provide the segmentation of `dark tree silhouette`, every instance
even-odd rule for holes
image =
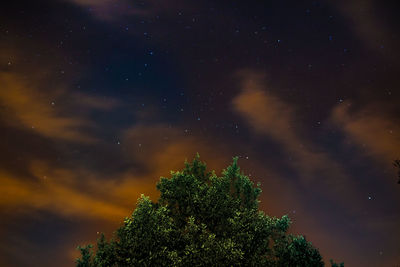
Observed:
[[[106,240],[103,233],[98,240],[96,250],[92,252],[92,245],[80,247],[81,258],[77,259],[77,267],[104,266],[274,266],[278,267],[291,266],[325,266],[320,253],[305,237],[292,235],[287,233],[290,223],[288,216],[280,218],[270,217],[258,209],[261,190],[258,183],[256,187],[251,180],[240,171],[235,157],[233,163],[224,170],[221,177],[217,177],[214,171],[206,172],[206,164],[200,161],[198,156],[190,163],[186,162],[183,171],[171,172],[171,178],[161,178],[156,188],[161,192],[158,202],[154,203],[149,198],[142,195],[131,217],[125,219],[123,224],[110,241]],[[336,263],[332,262],[332,266],[344,266]]]
[[[399,181],[398,179],[398,184],[400,184],[400,160],[398,159],[393,162],[394,166],[398,168],[398,175]]]

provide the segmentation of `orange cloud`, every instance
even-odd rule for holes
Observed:
[[[182,168],[184,159],[191,161],[197,152],[199,152],[203,160],[211,159],[209,169],[221,169],[227,165],[231,159],[233,151],[222,150],[223,144],[218,144],[214,141],[210,140],[194,135],[190,132],[178,127],[174,128],[164,124],[155,124],[149,125],[143,124],[139,124],[124,131],[124,142],[131,149],[127,151],[127,156],[135,162],[142,166],[147,170],[152,172],[154,176],[158,179],[160,175],[169,174],[170,170],[177,170]],[[216,151],[225,151],[222,153],[216,153]]]
[[[264,75],[255,72],[247,71],[240,72],[241,80],[241,93],[233,99],[233,105],[234,109],[247,119],[250,126],[257,132],[261,134],[266,134],[284,143],[290,142],[291,143],[298,141],[291,128],[293,123],[291,116],[292,112],[292,108],[270,93],[268,93],[263,89],[267,86],[264,83],[265,79]]]
[[[0,189],[0,207],[3,209],[12,209],[17,208],[18,211],[32,212],[38,210],[46,210],[65,217],[72,216],[82,218],[97,218],[105,221],[120,222],[125,216],[129,216],[133,209],[137,199],[141,193],[155,196],[155,184],[139,177],[134,177],[130,174],[126,173],[117,174],[113,177],[102,177],[101,174],[90,172],[86,170],[77,170],[55,169],[50,167],[44,162],[32,161],[31,173],[36,179],[34,180],[23,177],[17,177],[9,173],[0,172],[0,182],[2,186]]]
[[[118,105],[118,102],[111,100],[105,100],[98,97],[94,97],[80,93],[68,92],[61,88],[54,89],[50,92],[38,84],[40,80],[31,79],[31,84],[23,79],[23,75],[14,73],[2,72],[0,75],[0,82],[2,86],[0,93],[0,102],[8,116],[3,116],[8,124],[29,131],[39,134],[45,137],[49,138],[88,143],[92,143],[97,141],[95,137],[89,134],[87,130],[95,126],[90,120],[84,117],[89,111],[95,109],[108,110]],[[66,99],[71,99],[71,101],[62,102]],[[80,110],[80,114],[73,114]]]
[[[324,152],[320,152],[314,145],[299,134],[298,126],[295,120],[295,110],[288,104],[282,101],[277,97],[271,93],[266,91],[267,85],[265,82],[265,77],[259,73],[248,71],[240,72],[241,86],[241,93],[234,98],[232,103],[234,110],[240,114],[244,118],[256,133],[267,136],[282,145],[287,152],[297,160],[296,164],[307,177],[303,178],[311,178],[313,172],[320,166],[327,166],[323,161],[332,162]]]
[[[28,212],[39,210],[47,210],[66,217],[71,216],[98,218],[106,220],[114,220],[129,215],[129,209],[110,203],[99,197],[94,197],[81,191],[80,189],[66,185],[56,179],[60,177],[41,177],[41,181],[26,181],[7,173],[0,173],[0,181],[3,185],[0,189],[0,206],[4,209],[9,209],[18,208],[18,212],[24,210]],[[71,177],[73,180],[75,177]]]
[[[52,106],[52,97],[41,92],[32,85],[30,86],[24,83],[18,75],[7,73],[0,73],[0,83],[4,86],[0,92],[0,101],[6,108],[9,114],[7,122],[15,126],[19,126],[23,128],[37,133],[46,137],[85,142],[94,142],[93,138],[86,134],[78,130],[91,124],[87,121],[77,117],[70,117],[58,115],[56,111]]]
[[[341,128],[351,141],[361,147],[365,153],[379,160],[390,162],[399,157],[400,155],[400,124],[395,119],[385,116],[381,111],[371,107],[358,111],[350,111],[350,105],[340,104],[332,112],[332,121]]]
[[[334,198],[339,194],[345,196],[341,200],[345,206],[348,201],[358,202],[361,198],[358,194],[357,186],[354,180],[346,174],[346,172],[342,166],[332,159],[330,155],[301,134],[301,126],[296,122],[295,109],[290,105],[284,102],[267,90],[268,88],[264,75],[253,71],[243,71],[239,73],[239,78],[241,82],[241,92],[233,99],[232,103],[233,109],[243,117],[248,123],[255,133],[267,137],[281,145],[282,148],[291,158],[288,164],[296,169],[304,185],[317,182],[323,186],[322,190],[327,194]]]

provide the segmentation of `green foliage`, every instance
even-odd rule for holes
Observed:
[[[310,242],[306,241],[305,237],[301,236],[295,236],[289,235],[283,238],[278,239],[275,245],[275,249],[278,260],[278,266],[294,266],[298,267],[307,266],[324,266],[323,262],[318,250],[312,246]]]
[[[122,227],[118,229],[113,240],[107,241],[102,234],[98,240],[95,253],[91,253],[91,246],[79,247],[82,257],[76,261],[78,267],[105,266],[277,266],[324,266],[323,261],[317,249],[303,237],[288,235],[287,231],[290,225],[290,220],[286,215],[281,218],[269,217],[259,210],[259,196],[261,192],[259,185],[255,186],[251,180],[241,172],[235,157],[233,163],[218,178],[214,172],[207,172],[205,163],[201,162],[198,154],[191,163],[185,162],[185,168],[181,171],[171,172],[171,178],[161,178],[157,185],[160,195],[158,202],[154,203],[147,197],[141,196],[131,217],[125,219]]]
[[[78,250],[80,250],[81,254],[81,258],[76,260],[77,266],[78,267],[88,267],[92,266],[91,262],[92,258],[92,253],[91,251],[92,245],[88,245],[83,247],[79,246],[78,245]]]
[[[344,263],[343,262],[339,264],[335,263],[332,259],[331,261],[330,259],[331,267],[344,267]]]

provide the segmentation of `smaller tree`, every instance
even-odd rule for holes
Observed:
[[[394,166],[398,168],[398,175],[399,181],[398,179],[398,184],[400,184],[400,160],[398,159],[393,162]]]
[[[206,172],[206,164],[200,161],[198,156],[190,163],[186,162],[183,171],[171,172],[171,178],[161,178],[157,186],[161,196],[156,204],[142,194],[131,217],[126,218],[121,228],[116,233],[113,239],[107,242],[103,234],[98,240],[96,252],[92,253],[92,246],[78,247],[82,255],[77,261],[77,267],[106,266],[273,266],[277,267],[296,266],[325,266],[320,253],[305,237],[286,234],[291,222],[287,216],[280,218],[270,217],[258,209],[261,190],[258,183],[256,187],[251,180],[241,172],[237,162],[238,158],[233,158],[233,163],[224,170],[221,177],[217,177],[214,171]]]
[[[330,259],[331,267],[344,267],[344,263],[343,262],[338,264],[339,263],[335,263],[332,259],[331,261]]]

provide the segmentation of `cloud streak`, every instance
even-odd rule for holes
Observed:
[[[13,174],[2,172],[0,174],[0,181],[2,184],[0,191],[0,205],[2,209],[15,209],[21,212],[29,213],[39,210],[49,211],[64,217],[95,218],[107,221],[119,221],[124,217],[129,215],[134,204],[134,200],[133,196],[138,195],[138,192],[142,191],[146,192],[146,184],[134,179],[123,178],[119,181],[105,179],[102,181],[99,180],[100,174],[97,174],[98,177],[94,178],[92,173],[80,170],[53,169],[46,165],[40,164],[34,161],[32,173],[36,179],[32,180],[22,177],[17,177]],[[41,169],[45,165],[47,169]]]
[[[6,109],[8,113],[7,122],[15,126],[22,128],[26,130],[35,132],[46,137],[82,142],[95,142],[94,138],[80,130],[83,128],[92,126],[90,122],[82,118],[71,116],[64,116],[57,114],[58,107],[53,107],[52,104],[54,98],[42,92],[34,85],[29,85],[23,82],[18,75],[6,73],[0,74],[0,82],[3,86],[0,95],[0,101]],[[59,97],[61,91],[55,90],[54,97]]]
[[[364,153],[380,161],[388,162],[392,161],[400,156],[400,127],[396,120],[382,113],[382,109],[378,109],[373,107],[366,107],[365,109],[353,111],[351,109],[351,104],[346,105],[342,104],[335,107],[332,113],[332,120],[346,135],[348,139],[362,149]]]
[[[92,1],[88,0],[64,0],[72,3],[85,9],[95,17],[98,19],[106,21],[112,21],[117,20],[123,18],[127,16],[131,16],[143,18],[149,18],[157,16],[155,15],[167,14],[174,10],[178,9],[184,5],[187,7],[184,3],[184,1],[178,0],[169,1],[167,0],[153,0],[141,2],[137,1],[119,0],[121,1],[107,0]]]
[[[4,71],[0,73],[0,82],[2,86],[0,93],[0,104],[3,108],[3,114],[2,119],[11,126],[38,134],[46,138],[85,143],[93,143],[99,140],[88,131],[96,127],[96,126],[88,117],[91,112],[98,110],[108,111],[118,106],[119,102],[113,99],[106,99],[92,96],[69,89],[67,85],[63,84],[59,84],[54,88],[50,88],[43,79],[30,77],[26,78],[22,72],[8,72]]]
[[[296,170],[304,186],[312,184],[319,184],[320,191],[334,199],[339,193],[345,197],[341,199],[343,205],[350,209],[355,208],[355,203],[359,201],[357,186],[354,180],[349,176],[341,165],[331,158],[331,156],[301,134],[301,127],[296,120],[296,111],[292,106],[286,103],[270,92],[264,75],[255,71],[247,70],[239,72],[240,85],[241,91],[232,101],[233,110],[242,116],[242,117],[256,134],[267,137],[280,145],[284,151],[288,154],[291,159],[287,163]],[[350,200],[352,205],[347,205]]]
[[[370,48],[380,53],[386,49],[392,52],[385,54],[392,59],[395,54],[394,50],[396,45],[388,26],[383,23],[382,18],[378,17],[378,11],[377,1],[371,0],[357,0],[353,1],[339,0],[329,0],[328,2],[345,16],[350,23],[349,23],[352,27],[355,34]]]

